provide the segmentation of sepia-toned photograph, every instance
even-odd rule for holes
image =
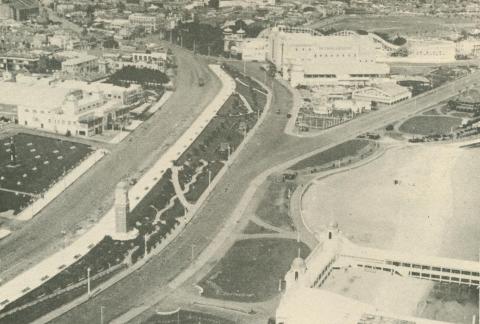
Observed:
[[[0,0],[0,324],[480,324],[480,0]]]

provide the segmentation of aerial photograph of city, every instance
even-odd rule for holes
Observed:
[[[480,0],[0,0],[0,324],[480,324]]]

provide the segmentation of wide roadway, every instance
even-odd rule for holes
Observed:
[[[163,252],[154,257],[142,268],[80,306],[57,318],[53,323],[91,323],[98,322],[100,317],[100,306],[104,306],[104,318],[106,322],[118,317],[133,308],[140,306],[155,297],[168,291],[167,283],[188,266],[191,261],[192,245],[196,246],[194,252],[197,256],[210,242],[222,228],[251,182],[256,176],[274,166],[292,159],[335,144],[343,142],[364,132],[380,128],[391,122],[404,118],[448,98],[457,93],[460,88],[472,82],[480,80],[480,73],[457,81],[455,87],[449,86],[427,96],[417,99],[417,104],[405,103],[394,108],[387,108],[367,114],[346,124],[331,129],[318,137],[308,138],[301,138],[285,135],[283,131],[287,120],[285,116],[291,108],[292,101],[290,91],[275,82],[274,91],[273,106],[264,122],[219,183],[191,223]],[[263,81],[264,75],[257,66],[249,65],[248,72]]]
[[[0,278],[5,280],[43,259],[63,246],[63,231],[65,231],[67,240],[75,239],[74,233],[84,230],[110,208],[113,202],[113,192],[116,185],[122,178],[138,175],[139,170],[144,170],[161,156],[191,124],[220,89],[220,82],[205,64],[189,53],[179,49],[174,49],[178,68],[176,83],[177,90],[160,110],[144,123],[120,144],[110,146],[111,152],[30,221],[19,224],[19,228],[9,237],[0,242]],[[204,87],[198,87],[198,81],[199,76],[207,79]]]

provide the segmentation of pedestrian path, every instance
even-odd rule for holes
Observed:
[[[106,236],[114,234],[115,230],[114,208],[112,207],[98,222],[70,245],[54,254],[0,286],[0,310],[10,303],[39,286],[78,260]],[[130,206],[132,210],[136,207],[141,200],[161,178],[164,172],[173,166],[173,162],[189,147],[208,124],[215,116],[225,102],[235,90],[235,81],[217,65],[209,65],[210,68],[222,82],[222,88],[191,126],[183,134],[138,181],[129,191]],[[181,231],[180,229],[175,232],[177,236]]]
[[[175,166],[173,167],[172,168],[172,180],[174,188],[178,198],[184,207],[188,210],[192,210],[194,205],[190,203],[186,198],[184,194],[184,190],[188,188],[186,187],[182,190],[180,183],[179,184],[178,172],[180,168]],[[193,182],[189,182],[189,184],[191,183]]]

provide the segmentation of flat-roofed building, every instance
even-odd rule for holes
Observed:
[[[98,70],[98,57],[91,55],[82,55],[82,56],[66,60],[62,62],[62,72],[73,75],[84,74],[94,72]]]
[[[144,52],[146,53],[138,52],[132,53],[132,61],[136,67],[143,67],[158,70],[164,71],[166,67],[167,59],[168,58],[167,51],[160,52]]]
[[[0,107],[6,107],[10,109],[16,109],[18,123],[23,126],[62,134],[70,134],[74,136],[90,136],[101,133],[107,129],[120,129],[127,121],[131,106],[126,105],[122,100],[128,100],[126,96],[117,95],[114,91],[107,92],[105,87],[120,88],[106,84],[99,88],[85,84],[70,84],[59,82],[27,82],[1,82],[0,87]]]
[[[408,88],[399,85],[393,82],[386,83],[381,83],[371,86],[356,90],[352,94],[352,98],[357,100],[368,101],[372,103],[372,105],[392,105],[397,103],[408,99],[412,97],[412,94]]]
[[[12,18],[18,21],[22,21],[37,17],[39,14],[39,3],[35,0],[11,0],[9,4],[12,10]]]
[[[40,56],[32,53],[15,53],[10,53],[0,54],[0,69],[4,70],[15,71],[25,69],[29,70],[37,66],[40,58]]]
[[[78,36],[68,33],[69,32],[60,31],[49,37],[48,38],[48,42],[50,45],[57,46],[62,49],[65,50],[73,50],[80,47],[81,44],[79,39]]]
[[[317,63],[293,64],[284,69],[284,79],[289,80],[292,86],[302,85],[313,86],[329,85],[331,86],[338,85],[367,86],[374,78],[383,78],[389,75],[390,69],[387,64],[366,62],[360,64],[355,62],[332,63],[328,61],[324,63]]]
[[[97,92],[103,94],[107,100],[113,100],[120,101],[122,105],[128,106],[136,103],[143,99],[143,90],[141,86],[136,84],[131,84],[128,88],[100,82],[90,83],[77,80],[66,80],[56,79],[53,77],[49,77],[41,78],[21,75],[17,75],[16,79],[18,84],[23,84],[28,86],[35,85],[48,85],[60,89],[73,90],[77,90],[79,89],[87,93],[93,93]]]
[[[242,60],[247,61],[265,61],[267,54],[267,48],[268,42],[266,38],[246,38],[241,44],[238,49],[242,56]]]
[[[128,17],[128,19],[129,23],[133,26],[140,26],[144,28],[146,33],[153,33],[157,31],[158,31],[161,25],[161,16],[159,15],[151,15],[136,13],[132,14]]]

